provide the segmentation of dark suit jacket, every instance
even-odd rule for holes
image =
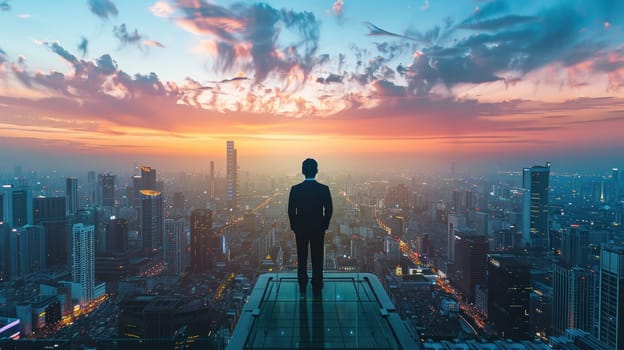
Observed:
[[[290,191],[288,206],[288,212],[291,229],[296,233],[301,232],[311,233],[316,232],[324,232],[328,229],[333,209],[331,195],[328,186],[318,183],[317,181],[307,180],[292,187]]]

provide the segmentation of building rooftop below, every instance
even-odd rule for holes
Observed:
[[[419,347],[412,338],[378,279],[375,275],[368,273],[348,273],[334,272],[324,274],[324,286],[321,296],[313,296],[311,285],[304,294],[300,293],[295,273],[270,273],[261,275],[255,285],[243,310],[227,349],[290,349],[294,348],[357,349],[415,349]]]

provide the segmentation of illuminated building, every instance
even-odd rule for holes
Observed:
[[[616,350],[624,350],[624,245],[606,244],[602,248],[600,262],[600,285],[598,339]]]
[[[550,163],[545,166],[535,166],[523,169],[523,186],[524,190],[523,215],[523,225],[522,230],[524,243],[529,244],[533,248],[542,250],[546,250],[550,248],[550,243],[548,219],[548,205],[549,201],[548,197],[549,187]]]
[[[191,271],[196,272],[200,272],[209,271],[212,266],[212,261],[218,248],[217,237],[213,237],[212,228],[212,211],[208,209],[194,209],[191,214],[191,219],[190,236],[191,242],[190,246],[191,250],[190,259],[190,263]]]
[[[141,183],[140,190],[149,190],[156,191],[156,169],[146,166],[142,166],[140,167],[141,171]]]
[[[496,332],[500,337],[518,340],[531,339],[529,328],[530,294],[532,290],[530,279],[530,266],[517,257],[499,254],[489,254],[488,259],[488,321],[492,323]]]
[[[227,209],[234,212],[238,211],[239,205],[239,190],[238,186],[237,165],[237,151],[234,144],[234,141],[227,141],[226,146],[226,193]]]
[[[161,192],[150,190],[140,190],[141,214],[140,220],[141,226],[141,232],[144,252],[149,255],[156,253],[162,245],[164,230],[164,215],[163,198]]]
[[[72,213],[78,210],[78,178],[66,178],[66,190],[65,192],[67,213]]]
[[[95,242],[94,231],[95,229],[93,225],[85,225],[81,223],[77,223],[72,226],[72,278],[73,282],[79,285],[81,290],[77,298],[80,304],[85,304],[89,302],[94,298],[95,282]]]

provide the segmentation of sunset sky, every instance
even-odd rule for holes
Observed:
[[[498,163],[513,159],[526,166],[551,161],[573,168],[624,166],[624,0],[505,1],[447,0],[372,1],[358,0],[240,2],[197,0],[160,1],[80,0],[70,1],[0,0],[0,161],[6,169],[18,164],[56,166],[80,163],[105,169],[116,161],[147,163],[159,167],[183,167],[206,170],[209,159],[223,165],[226,140],[236,140],[241,169],[313,156],[337,166],[360,162],[407,161],[423,167],[431,160]]]

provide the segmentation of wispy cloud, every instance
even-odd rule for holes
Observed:
[[[114,26],[113,31],[114,36],[120,41],[120,45],[123,47],[127,45],[134,45],[140,48],[144,37],[140,34],[136,28],[132,31],[128,31],[125,23],[118,26]]]
[[[77,47],[80,52],[81,52],[83,57],[87,55],[88,51],[88,39],[83,36],[82,38],[81,36],[81,40]]]
[[[145,40],[141,43],[143,43],[143,45],[153,47],[165,48],[165,46],[161,43],[157,41],[151,40]]]

